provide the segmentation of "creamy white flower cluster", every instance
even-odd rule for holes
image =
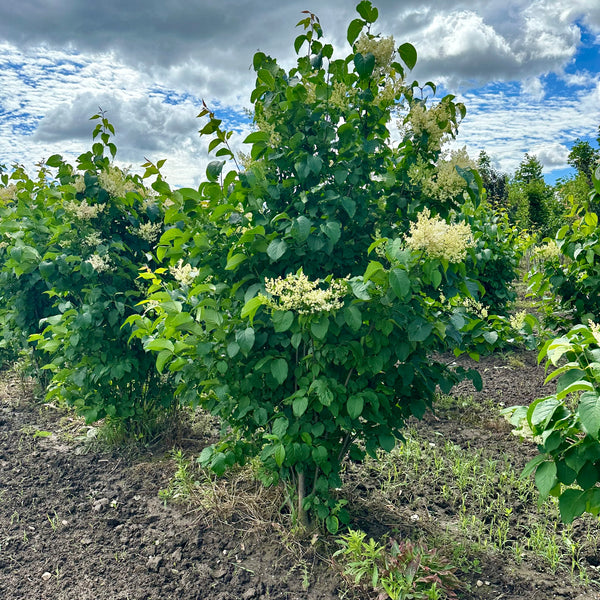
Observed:
[[[472,298],[468,297],[462,298],[460,303],[466,308],[468,312],[475,315],[481,319],[486,319],[488,316],[488,309],[480,302]]]
[[[302,314],[315,314],[340,309],[343,305],[343,299],[347,292],[347,284],[345,279],[333,280],[326,289],[320,286],[324,283],[319,279],[312,281],[301,271],[295,274],[289,274],[285,278],[265,279],[265,288],[270,297],[267,302],[272,308],[285,311],[289,310]]]
[[[363,32],[355,43],[356,51],[364,56],[369,53],[373,54],[375,61],[375,68],[380,75],[389,72],[390,67],[395,51],[395,44],[393,36],[383,37],[374,37],[366,35]]]
[[[161,233],[162,229],[162,223],[157,223],[153,224],[153,223],[148,222],[140,224],[138,228],[130,228],[130,233],[152,244],[156,242]]]
[[[10,184],[5,187],[0,187],[0,202],[12,201],[16,199],[16,192],[17,188],[15,184]]]
[[[473,169],[477,167],[468,155],[465,146],[462,149],[454,150],[444,159],[438,161],[437,167],[437,177],[433,180],[429,180],[431,184],[430,194],[434,197],[443,201],[455,198],[465,190],[467,185],[465,179],[460,176],[456,168],[457,166],[463,169]]]
[[[533,254],[535,259],[545,262],[552,260],[560,256],[561,252],[558,246],[554,240],[550,240],[543,245],[535,247]]]
[[[598,344],[600,345],[600,324],[598,324],[592,321],[593,320],[588,320],[588,325],[591,331],[593,336]]]
[[[412,106],[408,115],[403,123],[399,125],[399,128],[406,133],[412,133],[415,137],[419,137],[425,133],[428,137],[427,146],[431,151],[439,150],[448,138],[451,131],[451,126],[447,109],[444,105],[440,103],[428,109],[423,103],[419,103]],[[440,126],[440,123],[446,123],[446,126]]]
[[[82,193],[85,191],[86,187],[84,177],[84,176],[79,175],[81,176],[77,176],[73,184],[77,192],[78,193]]]
[[[525,319],[527,315],[526,311],[520,311],[512,315],[511,315],[509,319],[509,323],[511,327],[514,331],[519,332],[523,328],[526,323]]]
[[[199,269],[192,267],[189,263],[184,263],[181,258],[174,266],[169,267],[169,271],[174,278],[182,285],[189,285],[193,284],[195,280],[199,273]]]
[[[262,107],[262,111],[257,111],[254,117],[256,125],[259,131],[266,132],[269,136],[269,145],[273,147],[278,147],[281,143],[281,135],[275,130],[276,126],[275,124],[268,121],[268,110],[264,107]]]
[[[414,251],[423,251],[431,258],[444,259],[452,263],[460,262],[465,259],[468,248],[472,246],[473,240],[471,229],[467,223],[449,224],[444,221],[438,216],[431,217],[430,209],[426,208],[417,216],[417,222],[411,224],[410,233],[405,239],[407,247]]]
[[[101,171],[98,176],[98,180],[101,186],[113,197],[123,196],[128,192],[136,190],[136,187],[132,181],[126,179],[127,174],[117,167],[115,166],[109,166],[106,171]]]
[[[92,247],[101,244],[102,240],[101,233],[94,231],[85,236],[83,240],[84,245]]]
[[[89,205],[85,199],[81,203],[70,201],[64,202],[63,206],[67,212],[71,214],[72,216],[81,220],[89,220],[97,217],[104,209],[106,205],[104,204],[97,204]]]
[[[348,88],[342,81],[334,81],[329,90],[328,104],[340,110],[344,110],[347,109],[351,101],[356,96],[356,90],[353,88]],[[316,102],[316,85],[312,82],[306,81],[302,83],[307,91],[307,96],[306,101],[308,105]]]
[[[93,267],[95,271],[99,273],[108,271],[112,270],[111,260],[106,256],[101,256],[95,252],[86,261]]]
[[[388,103],[393,102],[397,94],[403,89],[403,81],[399,76],[391,67],[395,53],[395,42],[393,36],[385,37],[370,37],[362,33],[356,43],[356,51],[364,55],[369,53],[373,54],[375,61],[375,74],[384,78],[381,86],[376,97],[376,101],[384,101]]]

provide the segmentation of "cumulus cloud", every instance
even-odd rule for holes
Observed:
[[[101,106],[116,127],[120,159],[138,165],[146,154],[152,159],[167,158],[167,173],[185,186],[199,179],[207,161],[206,142],[198,137],[198,106],[202,98],[225,115],[226,124],[239,128],[232,141],[236,150],[250,127],[241,116],[253,85],[252,56],[258,49],[278,58],[286,68],[294,64],[293,39],[299,33],[294,27],[307,5],[305,0],[267,1],[231,0],[209,3],[204,0],[105,0],[101,3],[84,3],[71,0],[0,2],[0,117],[0,163],[18,160],[30,164],[56,151],[75,156],[88,147],[93,126],[88,119]],[[600,44],[600,3],[596,0],[512,0],[508,3],[455,0],[374,0],[381,17],[376,27],[384,34],[394,34],[398,43],[410,41],[420,54],[414,77],[441,83],[444,90],[463,96],[469,111],[458,141],[476,155],[480,148],[502,157],[502,168],[513,171],[524,153],[536,148],[544,153],[547,169],[556,167],[564,144],[595,130],[600,119],[600,84],[592,63],[578,69],[577,62],[584,34],[587,44]],[[348,52],[345,27],[355,15],[353,2],[331,0],[316,9],[327,39],[335,43],[337,56]],[[568,95],[555,95],[548,82],[551,73],[571,87]]]

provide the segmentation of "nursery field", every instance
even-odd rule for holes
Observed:
[[[277,492],[259,486],[241,470],[219,480],[209,478],[189,464],[190,486],[183,491],[184,478],[173,479],[177,468],[170,447],[190,457],[211,440],[211,420],[197,415],[178,430],[177,438],[151,450],[110,452],[74,414],[34,399],[31,386],[13,371],[3,371],[0,400],[0,597],[13,599],[96,600],[205,599],[320,599],[376,597],[343,577],[339,557],[332,559],[339,537],[327,534],[295,534],[278,510]],[[352,526],[375,538],[422,539],[456,567],[461,586],[455,590],[459,599],[551,599],[589,600],[600,597],[600,528],[595,518],[582,518],[573,525],[561,525],[551,503],[537,509],[533,482],[517,480],[523,466],[536,452],[531,442],[519,443],[498,411],[505,405],[527,403],[545,394],[543,369],[537,366],[534,353],[486,356],[479,365],[485,383],[481,393],[464,384],[440,400],[435,413],[409,425],[406,443],[378,464],[373,461],[347,469],[341,494],[348,499]]]
[[[305,10],[293,45],[298,63],[288,71],[261,51],[253,56],[256,85],[250,97],[253,130],[240,145],[204,100],[198,113],[212,159],[197,188],[175,187],[162,178],[163,159],[144,162],[137,174],[117,163],[116,131],[102,107],[93,117],[92,146],[72,164],[57,153],[41,161],[33,177],[23,165],[0,165],[0,491],[0,598],[61,600],[256,599],[439,600],[600,599],[600,563],[600,151],[578,141],[569,155],[578,177],[547,186],[537,157],[527,155],[513,177],[496,172],[484,151],[476,163],[464,149],[447,150],[467,110],[451,93],[436,99],[436,84],[411,82],[417,49],[375,32],[378,10],[363,0],[348,27],[345,59],[325,39],[318,17]]]

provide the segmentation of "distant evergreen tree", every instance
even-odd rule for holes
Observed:
[[[592,147],[589,142],[577,139],[570,152],[567,159],[568,163],[578,171],[578,173],[585,176],[590,186],[592,185],[592,172],[597,166],[600,159],[600,151]]]
[[[488,201],[495,207],[507,207],[508,203],[508,175],[497,170],[492,165],[491,157],[483,150],[479,154],[477,161],[477,167],[483,182],[484,188],[486,189]]]
[[[546,184],[543,177],[543,167],[537,156],[526,153],[524,158],[517,169],[513,178],[509,185],[508,197],[511,217],[522,229],[531,229],[539,233],[542,237],[553,236],[560,225],[560,216],[563,211],[562,206],[555,200],[552,187]]]

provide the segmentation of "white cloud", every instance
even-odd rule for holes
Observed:
[[[530,97],[533,101],[539,101],[543,99],[545,95],[545,91],[543,83],[539,77],[531,77],[526,79],[521,82],[521,88],[523,95]]]
[[[299,32],[294,27],[307,3],[303,0],[253,2],[249,0],[222,0],[216,4],[200,0],[139,0],[84,3],[73,0],[0,2],[0,62],[0,162],[20,161],[30,165],[55,152],[74,157],[89,147],[92,125],[88,118],[102,106],[116,126],[120,160],[139,166],[145,155],[154,160],[167,157],[166,172],[175,182],[188,185],[202,177],[207,160],[206,141],[198,137],[198,104],[202,98],[225,115],[225,121],[239,123],[239,111],[248,101],[255,77],[251,67],[253,53],[259,49],[274,56],[287,68],[293,64],[292,40]],[[464,96],[468,111],[458,142],[475,154],[483,147],[493,157],[500,156],[504,170],[514,170],[524,153],[536,148],[545,153],[547,169],[553,168],[564,145],[595,130],[599,121],[600,92],[598,73],[588,64],[578,70],[576,60],[584,31],[588,43],[600,35],[600,2],[596,0],[513,0],[503,3],[480,0],[373,0],[381,15],[376,30],[395,35],[397,42],[411,41],[420,55],[414,77],[439,83],[449,92]],[[331,0],[317,9],[327,39],[335,42],[338,56],[348,51],[345,27],[355,15],[353,2]],[[549,75],[553,73],[571,87],[568,97],[554,93]],[[233,138],[236,150],[248,129],[247,124]]]

